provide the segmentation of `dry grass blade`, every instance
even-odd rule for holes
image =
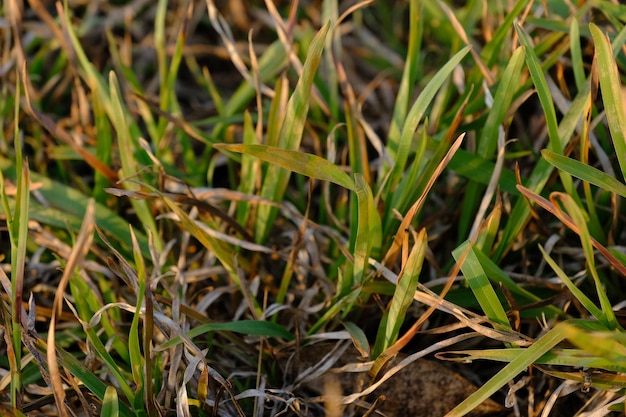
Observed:
[[[95,226],[95,201],[90,198],[85,214],[81,228],[77,236],[75,244],[65,266],[65,270],[56,290],[47,341],[47,356],[51,381],[56,403],[57,411],[61,417],[69,417],[68,411],[65,407],[64,401],[66,396],[59,367],[57,360],[56,343],[55,337],[57,317],[62,313],[65,289],[77,268],[79,268],[85,257],[90,250],[93,239],[93,233]]]

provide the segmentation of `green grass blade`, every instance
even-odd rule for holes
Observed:
[[[594,346],[590,349],[554,349],[543,355],[535,361],[535,364],[558,366],[569,366],[579,368],[597,368],[615,372],[626,372],[626,363],[616,363],[615,358],[605,359],[602,354],[607,350],[596,350],[595,355],[591,356],[589,353],[593,352]],[[486,360],[502,362],[510,362],[521,353],[519,348],[506,348],[504,349],[487,349],[455,351],[442,353],[436,356],[444,359],[459,362],[465,362],[479,360]],[[575,329],[580,333],[581,342],[587,341],[594,345],[597,344],[596,341],[604,338],[611,338],[618,333],[610,333],[606,334],[598,332],[594,332],[592,337],[588,331],[584,331],[572,326]],[[566,338],[579,346],[581,345],[574,340],[577,335],[573,332],[567,331]],[[596,334],[599,334],[598,339],[594,338]],[[623,345],[619,349],[623,351]],[[612,340],[610,343],[617,342]]]
[[[217,149],[250,155],[272,164],[278,167],[292,171],[309,177],[331,182],[353,191],[355,190],[355,185],[348,175],[337,166],[325,159],[315,155],[297,151],[283,149],[265,145],[257,145],[235,144],[231,145],[223,144],[217,144],[213,146]]]
[[[499,260],[510,248],[510,246],[522,228],[527,222],[530,215],[530,209],[527,203],[524,199],[518,199],[513,209],[494,255],[494,260]],[[559,137],[561,141],[561,148],[565,147],[571,139],[577,125],[584,111],[590,92],[590,83],[588,79],[583,88],[578,94],[572,103],[568,111],[563,118],[559,127]],[[553,168],[547,161],[540,159],[537,163],[525,185],[529,189],[536,193],[541,193],[552,172]]]
[[[341,289],[341,294],[345,294],[352,288],[362,285],[367,271],[368,262],[373,246],[380,247],[381,230],[380,219],[374,209],[373,196],[370,188],[365,181],[362,175],[355,173],[355,190],[357,197],[357,218],[358,226],[356,236],[354,251],[354,261],[353,276],[351,281],[344,281],[344,285]]]
[[[482,266],[470,242],[465,242],[452,252],[457,263],[467,249],[467,255],[461,267],[461,269],[470,287],[486,316],[492,321],[499,324],[505,328],[512,329],[505,311]],[[471,246],[468,251],[468,245]]]
[[[602,171],[589,165],[568,157],[554,153],[548,150],[541,150],[542,156],[552,165],[559,169],[567,172],[573,176],[581,179],[597,186],[605,190],[619,195],[626,198],[626,185]]]
[[[144,296],[146,289],[146,273],[145,264],[139,253],[138,246],[134,238],[132,226],[129,226],[131,235],[133,239],[133,249],[136,272],[136,277],[138,288],[136,295],[136,306],[131,323],[128,340],[128,344],[129,356],[133,380],[137,387],[136,392],[144,388],[143,370],[145,361],[141,352],[141,333],[139,326],[141,320],[142,310],[144,306]]]
[[[483,385],[473,394],[462,402],[446,415],[448,417],[460,417],[467,414],[501,388],[505,386],[521,372],[537,360],[565,338],[567,333],[568,323],[579,324],[582,328],[586,328],[590,326],[589,322],[582,320],[571,320],[558,324],[539,339],[534,342],[528,349],[519,349],[519,354],[507,365],[491,379]]]
[[[422,42],[423,28],[423,2],[418,0],[411,0],[409,14],[409,36],[407,53],[405,64],[396,99],[391,123],[388,135],[388,146],[398,148],[401,141],[401,136],[402,128],[405,124],[410,102],[416,82],[417,75],[420,70],[420,47]],[[387,167],[387,164],[383,164],[379,178],[382,181],[391,167]]]
[[[591,331],[575,326],[568,326],[565,333],[568,340],[578,347],[584,350],[586,353],[598,358],[602,358],[616,367],[626,368],[626,341],[623,333],[611,331]]]
[[[413,301],[413,296],[416,290],[422,268],[428,242],[426,231],[422,229],[417,237],[398,280],[385,320],[380,322],[379,332],[372,357],[375,358],[395,343],[398,337],[408,309]]]
[[[599,321],[605,321],[605,317],[603,312],[572,282],[567,275],[540,245],[539,248],[545,260],[574,296],[585,308],[589,313]]]
[[[295,339],[295,336],[283,327],[273,322],[252,320],[241,320],[241,321],[222,323],[206,323],[195,327],[185,334],[190,339],[212,332],[220,332],[218,331],[238,333],[246,335],[260,336],[272,338],[280,338],[290,341]],[[162,350],[167,349],[183,342],[182,337],[176,336],[161,345],[158,349]]]
[[[577,89],[579,90],[583,87],[586,77],[584,71],[584,64],[582,56],[578,19],[572,19],[570,26],[570,49],[572,64],[572,68]]]
[[[71,374],[80,381],[94,394],[100,399],[103,400],[108,386],[99,378],[84,366],[81,361],[76,358],[72,353],[70,353],[58,346],[56,348],[57,352],[60,357],[60,361],[64,368],[68,369]],[[119,402],[120,415],[123,417],[136,417],[136,414],[129,409],[123,402]],[[45,351],[45,346],[42,347]]]
[[[478,145],[476,152],[477,155],[488,160],[492,158],[497,148],[498,135],[501,128],[509,111],[516,89],[510,86],[519,86],[521,82],[522,69],[525,57],[524,48],[519,46],[513,54],[503,73],[491,105],[489,105],[490,109],[481,134],[479,138]],[[461,216],[458,236],[467,236],[467,232],[472,221],[475,215],[476,209],[483,194],[484,187],[481,184],[474,182],[468,184],[463,204],[464,209],[461,212]]]
[[[581,209],[573,200],[570,196],[561,193],[556,195],[558,196],[577,229],[585,255],[587,268],[593,279],[600,304],[603,314],[603,319],[607,321],[605,323],[610,329],[615,329],[620,327],[614,314],[612,306],[603,284],[600,280],[595,265],[595,255],[592,241],[587,224],[586,217]]]
[[[130,128],[126,121],[127,111],[123,103],[117,78],[111,71],[109,81],[112,107],[113,111],[111,119],[116,131],[118,140],[122,167],[122,175],[128,180],[123,183],[125,188],[129,190],[138,190],[140,186],[133,182],[133,178],[140,171],[140,167],[135,156],[138,150],[138,145],[132,135]],[[163,243],[160,237],[160,234],[148,203],[144,200],[131,199],[131,203],[138,217],[141,221],[147,231],[149,231],[153,234],[155,247],[159,250],[163,250]]]
[[[103,417],[119,417],[119,402],[117,392],[114,387],[108,386],[106,389],[102,405],[100,416]]]
[[[260,175],[258,169],[260,166],[252,155],[244,153],[241,159],[241,178],[239,186],[239,190],[243,193],[253,195],[255,188],[257,179]],[[244,145],[252,145],[257,144],[257,138],[250,113],[246,111],[244,114],[243,137]],[[249,202],[242,201],[238,204],[236,217],[239,224],[244,225],[248,224],[248,218],[251,206]]]
[[[286,113],[280,130],[278,147],[287,150],[295,150],[299,148],[309,107],[311,91],[314,79],[321,57],[329,24],[325,23],[313,40],[309,49],[301,77],[288,103]],[[284,194],[289,178],[289,172],[272,164],[267,171],[261,191],[261,197],[280,202]],[[258,243],[265,241],[277,212],[277,208],[262,204],[258,209],[255,230],[255,237]]]
[[[462,49],[453,56],[434,76],[424,88],[412,106],[407,116],[398,142],[396,143],[390,142],[387,146],[388,151],[394,161],[391,175],[385,186],[387,190],[393,191],[403,176],[413,140],[415,132],[428,106],[430,105],[438,90],[442,86],[453,70],[469,52],[471,48],[468,46]],[[386,200],[386,194],[382,197]]]
[[[598,77],[599,79],[604,107],[616,154],[621,170],[623,178],[626,180],[626,107],[625,109],[620,77],[616,63],[613,57],[613,51],[607,38],[596,25],[592,23],[589,27],[593,38],[596,51]]]
[[[86,209],[89,197],[74,188],[52,180],[45,176],[32,173],[32,181],[39,184],[38,191],[48,203],[49,207],[37,206],[40,211],[31,213],[39,221],[59,227],[66,227],[69,222],[77,231],[80,227],[80,223]],[[104,205],[96,204],[96,224],[128,249],[132,248],[132,243],[128,229],[128,222]],[[12,169],[14,165],[10,160],[0,157],[0,168],[6,177],[15,181],[16,177]],[[143,256],[149,259],[148,239],[144,234],[136,233]],[[47,217],[42,215],[47,213],[51,215]]]

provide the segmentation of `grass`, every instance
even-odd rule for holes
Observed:
[[[586,2],[448,2],[360,2],[349,8],[325,0],[314,6],[230,2],[226,5],[160,1],[137,8],[136,1],[86,6],[69,1],[51,10],[35,0],[23,11],[11,0],[2,9],[3,57],[0,109],[1,280],[0,414],[76,416],[81,410],[99,416],[273,416],[308,411],[322,416],[325,406],[311,399],[287,366],[301,346],[320,340],[350,340],[371,363],[370,377],[387,378],[386,365],[399,351],[436,353],[436,358],[460,362],[481,386],[449,412],[448,416],[465,416],[489,397],[512,408],[508,415],[604,415],[625,410],[626,337],[622,325],[625,275],[626,117],[622,82],[625,72],[626,6],[602,0]],[[368,411],[357,392],[334,397],[340,408],[352,404],[361,416]]]

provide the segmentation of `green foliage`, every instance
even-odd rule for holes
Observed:
[[[372,378],[401,350],[432,339],[424,354],[458,343],[457,351],[438,354],[441,358],[460,361],[489,360],[507,364],[447,415],[465,415],[532,366],[534,377],[565,379],[615,395],[613,388],[626,388],[626,336],[619,320],[626,266],[623,199],[626,195],[626,115],[622,83],[626,62],[618,53],[626,38],[626,7],[602,0],[563,7],[560,2],[431,2],[411,0],[401,17],[383,2],[361,2],[340,15],[337,2],[323,0],[320,14],[304,7],[283,11],[271,2],[242,6],[242,14],[224,17],[211,0],[206,9],[159,0],[131,20],[64,5],[53,18],[45,9],[10,18],[12,56],[1,76],[9,80],[0,91],[0,199],[6,234],[0,279],[5,294],[0,325],[7,331],[6,362],[13,415],[47,400],[26,385],[49,385],[59,415],[68,415],[66,397],[99,403],[101,416],[216,415],[275,415],[290,413],[300,386],[290,383],[286,356],[317,339],[350,339],[361,355],[374,359]],[[462,339],[477,336],[490,343],[462,344]],[[90,35],[107,44],[98,49]],[[454,320],[450,327],[432,328]]]

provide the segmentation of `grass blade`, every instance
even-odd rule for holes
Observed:
[[[107,386],[104,397],[100,417],[119,417],[119,403],[118,399],[117,392],[113,386]]]
[[[485,315],[492,321],[499,324],[507,329],[512,329],[505,311],[482,266],[470,242],[465,242],[453,251],[453,255],[456,261],[459,262],[463,253],[466,251],[468,245],[470,245],[465,260],[461,266],[462,271]]]
[[[306,59],[301,77],[287,105],[287,111],[280,131],[278,147],[287,150],[296,150],[300,144],[309,107],[311,91],[315,75],[321,58],[327,32],[330,24],[326,23],[317,34],[312,42]],[[267,171],[261,191],[261,197],[276,201],[280,201],[286,189],[290,174],[277,166],[270,166]],[[265,241],[277,212],[277,208],[263,205],[258,208],[255,230],[255,237],[258,243]]]
[[[596,51],[596,63],[595,68],[598,73],[604,107],[616,154],[621,170],[623,178],[626,179],[626,110],[624,106],[624,102],[620,77],[616,63],[613,56],[613,51],[607,38],[596,25],[592,23],[589,27],[593,38]]]
[[[462,402],[446,415],[446,417],[460,417],[468,413],[513,379],[521,372],[532,364],[560,342],[566,337],[569,328],[572,324],[579,325],[582,329],[597,328],[597,325],[593,326],[588,321],[572,319],[558,324],[539,339],[528,348],[519,350],[519,354],[507,365],[491,379],[483,385],[473,394]]]
[[[216,332],[221,331],[238,333],[248,335],[260,336],[274,338],[281,338],[289,341],[294,340],[295,336],[283,327],[273,322],[252,320],[241,320],[241,321],[222,323],[208,323],[200,325],[187,332],[186,336],[190,339],[212,332]],[[177,336],[162,344],[159,348],[159,350],[167,349],[183,342],[182,338]]]
[[[552,165],[559,169],[567,172],[573,176],[581,179],[597,186],[605,190],[619,195],[626,198],[626,185],[602,171],[589,165],[568,157],[554,153],[549,150],[542,150],[542,156]]]
[[[315,155],[297,151],[284,149],[265,145],[259,145],[235,144],[231,145],[223,144],[217,144],[213,146],[217,149],[250,155],[270,163],[274,165],[309,177],[334,183],[350,190],[355,191],[355,185],[348,175],[337,166],[325,159]]]
[[[394,161],[394,165],[391,171],[391,176],[385,185],[385,189],[393,191],[401,179],[405,169],[414,135],[423,116],[438,90],[442,86],[453,70],[469,52],[471,47],[467,46],[462,49],[453,56],[435,75],[424,88],[412,106],[407,116],[402,128],[401,134],[397,142],[388,142],[387,147],[388,151]],[[386,193],[383,193],[383,198],[386,199]]]
[[[425,229],[422,229],[416,238],[413,246],[405,264],[398,278],[397,284],[385,318],[380,325],[374,351],[371,357],[376,358],[381,353],[395,343],[398,337],[408,309],[413,300],[413,295],[416,291],[428,243],[427,235]]]

